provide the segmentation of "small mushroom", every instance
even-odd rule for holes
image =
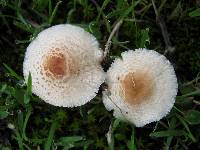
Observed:
[[[23,71],[25,79],[27,80],[29,72],[31,73],[32,77],[32,92],[37,95],[46,102],[56,106],[71,107],[83,105],[95,97],[98,91],[100,86],[104,81],[105,77],[104,72],[100,64],[102,59],[102,52],[97,41],[95,37],[81,28],[73,25],[65,24],[53,26],[39,33],[37,37],[33,40],[27,48],[23,65]]]
[[[136,49],[135,51],[131,50],[122,53],[122,59],[118,58],[113,62],[110,68],[107,72],[107,77],[108,91],[103,91],[103,102],[106,107],[109,111],[114,109],[114,117],[121,119],[126,120],[133,123],[136,127],[141,127],[149,123],[159,120],[168,114],[174,104],[176,95],[178,87],[177,80],[173,67],[170,63],[166,58],[166,57],[152,50],[142,49]]]

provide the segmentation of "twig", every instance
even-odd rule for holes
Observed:
[[[168,127],[163,121],[159,121],[160,124],[164,127],[168,129]]]
[[[108,144],[109,146],[112,142],[112,133],[113,131],[112,126],[112,122],[109,127],[109,129],[107,133],[106,134]]]
[[[108,55],[111,43],[111,41],[114,35],[119,28],[123,22],[122,18],[121,20],[118,21],[115,25],[106,43],[104,53],[104,58]]]
[[[109,52],[109,50],[111,43],[112,38],[123,22],[123,19],[120,19],[115,25],[113,29],[110,34],[110,35],[106,43],[104,52],[103,57],[106,58]],[[98,11],[101,11],[101,9],[97,2],[95,0],[91,0],[97,8]],[[106,17],[104,14],[104,13],[102,13],[103,17],[104,21]]]
[[[165,54],[169,52],[174,52],[175,48],[176,47],[173,47],[170,41],[169,36],[166,25],[164,21],[160,16],[155,4],[154,0],[152,0],[153,7],[156,15],[156,20],[161,30],[163,38],[164,38],[165,45],[166,47],[164,53]]]
[[[198,105],[200,105],[200,102],[196,100],[193,100],[194,103]]]

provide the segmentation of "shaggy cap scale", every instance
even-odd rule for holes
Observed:
[[[134,51],[130,50],[122,53],[122,59],[119,58],[114,61],[111,66],[107,73],[107,78],[108,90],[103,92],[103,100],[104,104],[109,111],[114,109],[114,117],[129,121],[136,125],[137,127],[141,127],[151,122],[157,121],[166,116],[171,109],[175,101],[178,86],[176,76],[173,68],[169,61],[162,55],[152,50],[142,49],[137,49]]]
[[[78,106],[82,105],[86,103],[96,96],[100,85],[104,82],[104,72],[100,65],[102,58],[102,52],[99,48],[99,45],[95,37],[90,34],[79,27],[67,24],[57,25],[49,28],[39,33],[37,37],[31,42],[26,51],[25,57],[23,65],[23,73],[26,80],[30,71],[32,78],[32,91],[47,103],[57,106],[70,107]]]

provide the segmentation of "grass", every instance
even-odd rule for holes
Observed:
[[[51,0],[36,0],[32,1],[18,0],[0,0],[0,64],[0,149],[6,150],[13,149],[46,149],[121,149],[131,149],[129,150],[142,149],[200,149],[200,99],[200,43],[199,39],[200,23],[200,14],[199,9],[200,5],[198,1],[186,2],[182,0],[178,2],[174,0],[170,1],[164,0],[155,2],[156,10],[153,6],[151,0],[126,1],[122,0],[113,1],[109,0],[100,1],[94,0],[71,0],[67,1]],[[118,57],[120,53],[128,49],[132,49],[143,47],[155,50],[165,55],[174,65],[178,79],[179,85],[179,91],[175,105],[169,115],[158,122],[149,124],[142,128],[136,128],[131,124],[114,119],[111,112],[106,111],[102,103],[100,93],[87,105],[71,109],[55,107],[47,104],[31,93],[31,76],[29,76],[28,83],[24,83],[22,73],[22,65],[26,48],[41,30],[56,24],[67,23],[75,24],[84,28],[95,36],[101,44],[101,48],[104,49],[107,42],[112,31],[120,20],[123,21],[116,31],[110,39],[112,44],[109,48],[109,57],[102,65],[107,70],[113,58]],[[167,46],[175,47],[173,51],[168,51]],[[169,38],[169,42],[166,42],[166,38]]]

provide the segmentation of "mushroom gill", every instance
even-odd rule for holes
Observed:
[[[120,80],[122,90],[122,93],[121,93],[124,98],[124,100],[128,102],[128,103],[132,105],[136,105],[141,103],[146,100],[152,95],[153,91],[153,85],[152,87],[153,82],[152,78],[146,73],[141,71],[136,71],[138,72],[130,72],[126,75],[125,76],[122,80]]]

